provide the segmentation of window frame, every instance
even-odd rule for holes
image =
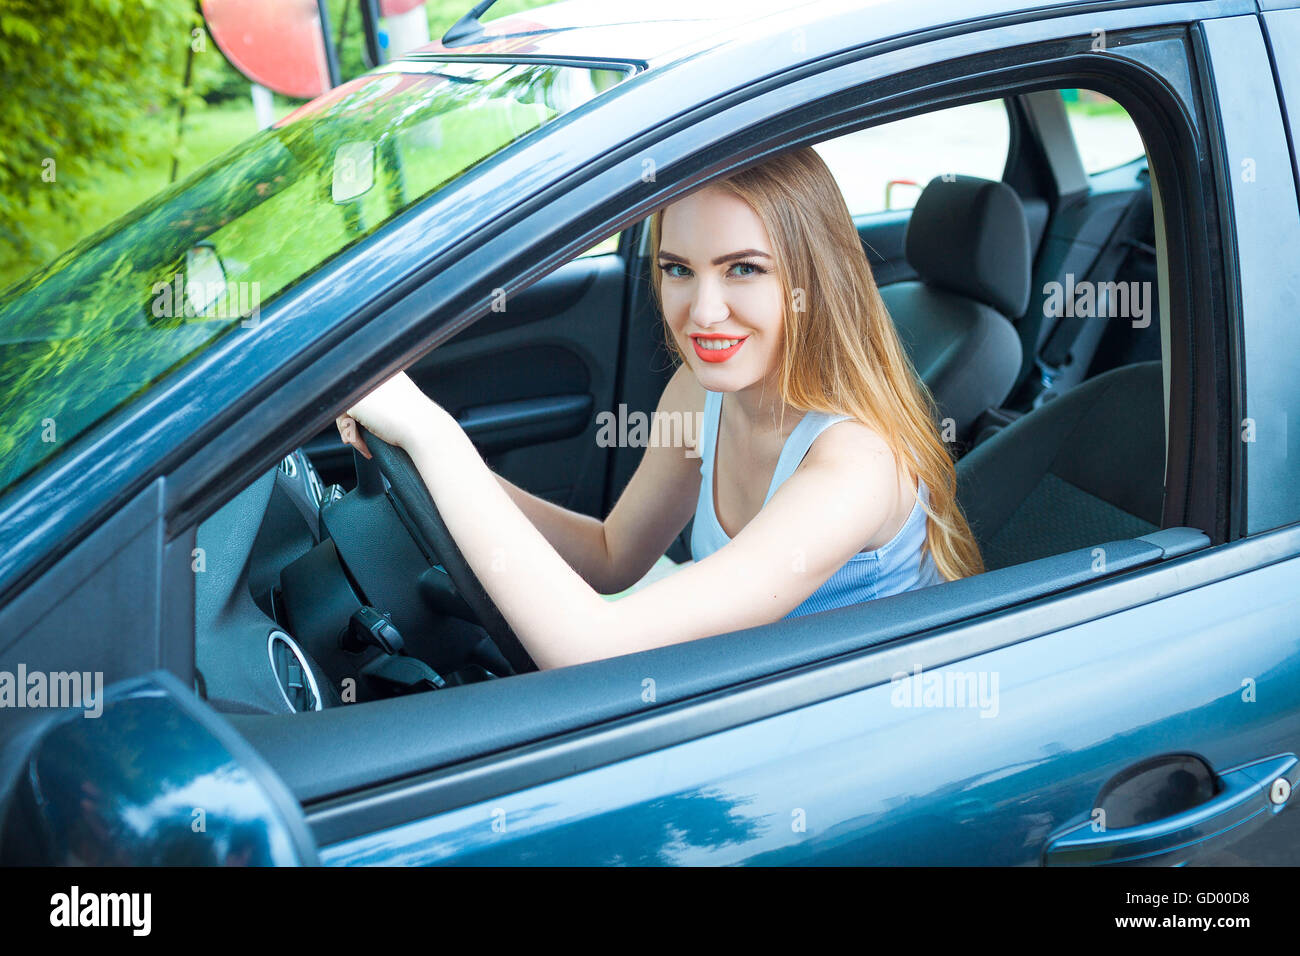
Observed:
[[[1209,19],[1197,24],[1198,68],[1207,91],[1208,157],[1218,188],[1218,213],[1225,225],[1219,237],[1226,266],[1231,335],[1224,349],[1234,377],[1224,401],[1230,403],[1233,432],[1231,470],[1231,538],[1245,537],[1292,526],[1300,517],[1296,504],[1297,471],[1275,457],[1265,455],[1260,442],[1243,440],[1246,420],[1282,408],[1284,436],[1287,409],[1294,407],[1293,375],[1271,357],[1286,353],[1292,341],[1293,322],[1290,304],[1273,277],[1295,273],[1289,255],[1300,229],[1300,181],[1285,108],[1286,93],[1272,56],[1265,19],[1252,15]],[[1236,68],[1237,51],[1258,41],[1248,69]],[[1265,428],[1277,426],[1275,417],[1258,423]],[[1246,179],[1242,164],[1251,163],[1252,177]],[[1269,200],[1260,203],[1250,201],[1263,194]],[[1228,66],[1216,76],[1216,52],[1219,66]]]

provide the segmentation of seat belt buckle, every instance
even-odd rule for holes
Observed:
[[[1037,408],[1058,395],[1054,388],[1056,380],[1061,373],[1061,369],[1047,363],[1040,357],[1035,357],[1035,362],[1040,374],[1041,390],[1033,397],[1032,408]]]

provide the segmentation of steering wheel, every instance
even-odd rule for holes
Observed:
[[[447,573],[456,590],[517,674],[539,669],[485,590],[450,533],[418,470],[405,450],[389,444],[358,425],[358,429],[371,453],[379,473],[388,480],[392,493],[415,526],[411,534],[421,539],[426,554],[431,554]],[[357,453],[359,485],[369,479],[359,471],[364,467],[365,458]]]

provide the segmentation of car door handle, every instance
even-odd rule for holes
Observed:
[[[1218,775],[1219,791],[1210,800],[1184,811],[1152,822],[1124,828],[1095,831],[1091,820],[1072,827],[1049,843],[1043,860],[1048,865],[1181,865],[1198,853],[1234,841],[1269,820],[1285,806],[1297,776],[1297,756],[1285,754],[1258,761]]]

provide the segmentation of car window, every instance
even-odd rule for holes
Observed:
[[[615,233],[581,254],[578,258],[614,253],[617,252],[621,233]]]
[[[852,216],[913,208],[924,186],[933,178],[947,174],[969,175],[994,180],[1001,180],[1009,151],[1010,129],[1005,103],[999,99],[949,108],[865,129],[819,143],[815,147],[837,180]]]
[[[255,322],[262,306],[342,250],[369,235],[394,216],[522,137],[586,102],[625,77],[622,72],[545,64],[430,62],[425,71],[376,71],[343,85],[308,104],[151,200],[0,295],[0,407],[5,409],[5,428],[0,431],[0,492],[82,432],[229,330]]]
[[[1067,89],[1061,91],[1069,121],[1085,171],[1089,175],[1115,168],[1145,155],[1145,148],[1140,135],[1129,114],[1113,99],[1097,92],[1080,89]]]

